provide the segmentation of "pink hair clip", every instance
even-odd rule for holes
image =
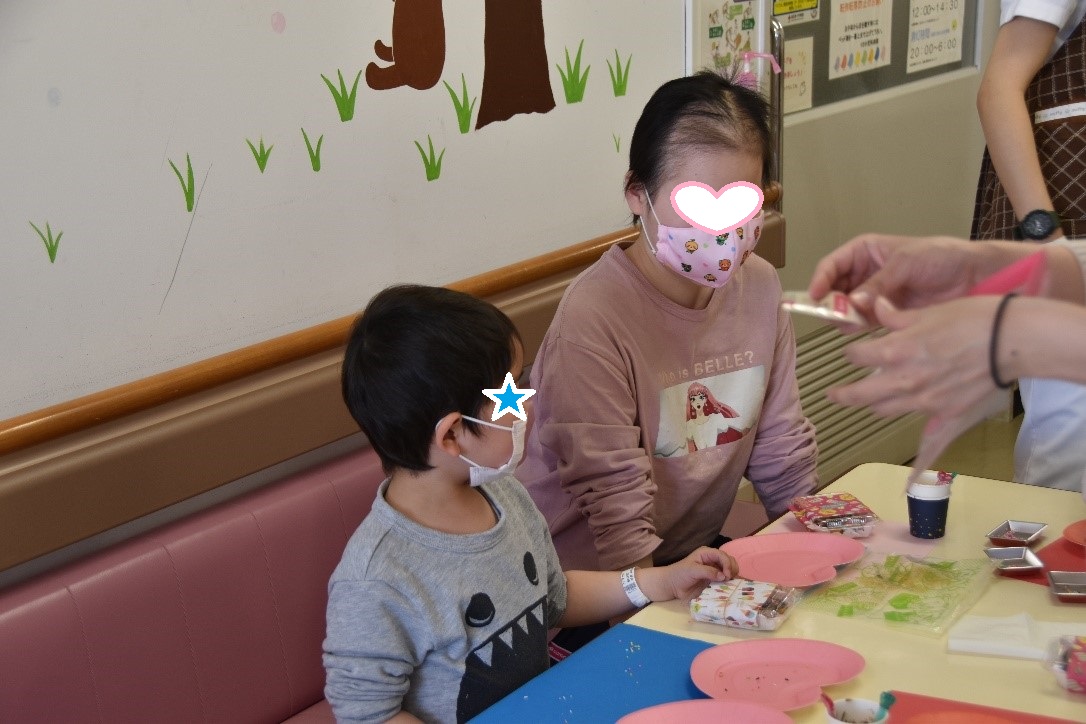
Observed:
[[[735,77],[735,83],[753,90],[758,90],[758,76],[751,70],[751,60],[754,58],[764,58],[770,61],[774,73],[779,74],[781,69],[776,59],[772,54],[748,51],[743,53],[743,70]]]

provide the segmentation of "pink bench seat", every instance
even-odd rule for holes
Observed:
[[[383,473],[376,455],[367,448],[217,506],[0,592],[0,722],[40,724],[44,722],[230,722],[323,721],[332,721],[331,710],[323,700],[324,673],[321,658],[328,579],[350,535],[369,510]]]

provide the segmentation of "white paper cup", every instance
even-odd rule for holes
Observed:
[[[918,476],[917,480],[907,487],[907,494],[915,498],[926,500],[940,500],[951,497],[951,483],[941,482],[937,471],[925,471]]]
[[[889,711],[882,710],[878,702],[872,700],[847,698],[834,700],[834,708],[832,713],[827,710],[827,721],[834,723],[857,724],[878,722],[878,724],[886,724],[890,719]]]

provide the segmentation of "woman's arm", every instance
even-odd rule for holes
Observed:
[[[787,512],[789,502],[795,497],[810,494],[817,486],[817,450],[814,427],[801,409],[796,371],[796,355],[794,334],[789,314],[779,307],[776,311],[776,338],[772,366],[767,370],[766,393],[756,430],[754,443],[746,472],[771,520]]]
[[[1000,28],[978,92],[977,107],[988,150],[999,179],[1006,192],[1018,220],[1034,209],[1052,210],[1053,205],[1046,187],[1037,153],[1032,124],[1025,100],[1025,94],[1029,84],[1046,62],[1059,29],[1054,25],[1027,17],[1015,17]],[[1049,239],[1061,236],[1062,232],[1057,230]]]
[[[1040,299],[1016,298],[1009,303],[1000,327],[997,352],[998,368],[1002,379],[1016,379],[1021,377],[1058,379],[1086,384],[1086,307]]]

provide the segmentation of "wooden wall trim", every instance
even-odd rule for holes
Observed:
[[[341,399],[339,379],[344,343],[353,317],[347,317],[17,419],[0,422],[0,572],[33,565],[44,556],[62,557],[61,549],[175,505],[359,433]],[[568,284],[613,245],[627,246],[638,238],[633,227],[451,284],[453,288],[478,295],[502,308],[518,327],[525,347],[526,362],[532,362]],[[769,218],[757,252],[778,267],[784,263],[783,217]]]
[[[159,374],[19,416],[0,422],[0,456],[120,418],[339,347],[344,344],[355,315],[350,315]],[[591,263],[613,244],[632,242],[639,232],[633,226],[584,242],[452,283],[449,287],[481,297],[488,297]]]
[[[334,320],[129,383],[0,421],[0,456],[69,435],[201,392],[334,349],[344,344],[355,314]],[[639,235],[639,227],[631,226],[605,235],[449,284],[451,288],[483,298],[491,297],[591,264],[613,244],[631,244]],[[757,252],[779,268],[785,264],[784,219],[777,211],[767,211],[767,231],[776,227],[778,233],[765,233]],[[778,206],[782,196],[780,184],[772,184],[765,190],[765,207]]]

